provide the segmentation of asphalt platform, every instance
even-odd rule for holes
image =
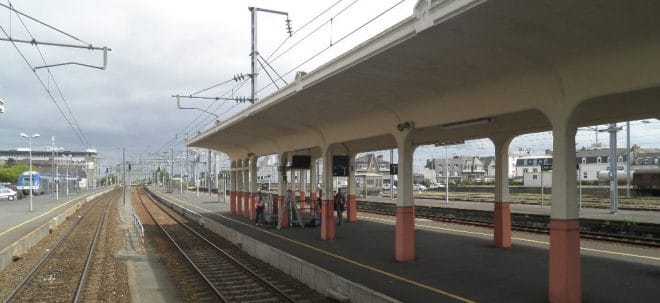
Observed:
[[[346,222],[336,228],[336,239],[332,241],[320,241],[320,228],[305,228],[293,227],[279,230],[272,226],[257,226],[247,218],[229,215],[228,197],[210,196],[206,193],[189,192],[165,194],[162,188],[155,188],[166,198],[267,244],[331,271],[347,279],[364,285],[376,291],[405,302],[546,302],[548,297],[548,236],[513,232],[513,248],[499,249],[492,246],[492,229],[468,227],[417,219],[415,236],[416,260],[407,264],[394,261],[395,226],[393,217],[358,213],[358,222]],[[656,302],[660,295],[660,253],[658,249],[602,243],[582,239],[582,302]]]
[[[57,200],[54,194],[46,194],[37,196],[33,196],[32,207],[32,211],[29,211],[30,197],[26,196],[22,199],[17,199],[12,201],[4,200],[0,200],[0,251],[12,244],[31,231],[47,222],[60,214],[76,199],[87,196],[108,188],[107,187],[87,190],[80,190],[76,192],[65,193],[60,193]]]

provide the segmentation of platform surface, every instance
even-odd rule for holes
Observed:
[[[337,226],[335,241],[320,241],[320,229],[293,227],[279,230],[271,226],[256,226],[248,219],[228,214],[228,199],[201,193],[199,197],[193,192],[166,194],[160,189],[156,189],[172,201],[215,220],[252,237],[377,291],[406,302],[547,302],[548,275],[548,236],[542,235],[513,232],[513,247],[509,249],[499,249],[492,246],[492,230],[488,229],[440,223],[422,219],[416,219],[416,260],[407,264],[394,261],[394,217],[358,213],[358,221]],[[656,300],[660,295],[660,251],[656,249],[600,243],[582,239],[582,302],[647,302]]]
[[[25,235],[63,212],[66,208],[73,200],[107,189],[107,187],[92,189],[88,191],[83,189],[77,192],[72,192],[68,195],[65,193],[60,193],[58,200],[54,195],[46,194],[33,197],[32,207],[33,211],[29,211],[29,207],[30,201],[29,196],[11,201],[5,200],[0,200],[0,250],[4,249]]]

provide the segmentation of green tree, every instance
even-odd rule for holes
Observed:
[[[26,164],[15,164],[10,166],[6,165],[0,167],[0,182],[5,182],[16,183],[20,174],[24,172],[29,170],[29,166]]]

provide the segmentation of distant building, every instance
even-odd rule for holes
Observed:
[[[609,178],[610,162],[610,152],[608,147],[603,148],[583,148],[576,151],[576,172],[580,173],[579,178],[583,181],[595,182],[598,181],[602,182]],[[524,186],[536,187],[540,185],[540,164],[547,164],[552,165],[552,155],[544,156],[531,156],[518,159],[516,165],[516,177],[524,180]],[[632,175],[635,169],[660,167],[660,149],[644,148],[635,145],[631,147],[631,157],[630,170]],[[619,148],[616,153],[617,173],[620,176],[626,174],[628,165],[628,153],[626,148]],[[546,187],[551,186],[552,171],[547,171],[543,177],[543,183]]]
[[[486,171],[483,163],[478,156],[455,156],[449,159],[439,159],[441,158],[428,159],[425,168],[426,168],[436,171],[435,179],[431,180],[432,182],[445,184],[445,178],[448,176],[450,180],[462,181],[463,182],[468,180],[473,181],[482,181],[486,175]]]
[[[55,168],[60,176],[64,176],[68,167],[70,177],[76,177],[82,179],[90,179],[88,184],[95,186],[93,182],[98,179],[99,170],[97,152],[95,149],[88,149],[85,151],[75,151],[65,150],[56,152],[50,151],[44,151],[32,150],[32,160],[33,170],[49,175],[53,175],[53,168]],[[19,163],[29,164],[29,149],[23,148],[14,150],[8,150],[0,151],[0,164],[4,164],[11,159]],[[55,159],[53,162],[53,155]]]

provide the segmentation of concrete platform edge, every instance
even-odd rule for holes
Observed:
[[[336,274],[264,243],[241,233],[220,223],[207,219],[193,211],[170,201],[164,196],[157,192],[147,189],[152,194],[158,198],[169,207],[182,215],[230,241],[252,256],[272,265],[315,290],[327,296],[339,301],[362,302],[402,302],[355,282],[351,281]]]
[[[86,196],[80,197],[70,201],[71,205],[48,221],[27,234],[0,252],[0,272],[15,261],[12,260],[15,256],[20,257],[41,240],[50,234],[50,231],[56,228],[69,217],[88,202],[112,190],[112,188]]]

